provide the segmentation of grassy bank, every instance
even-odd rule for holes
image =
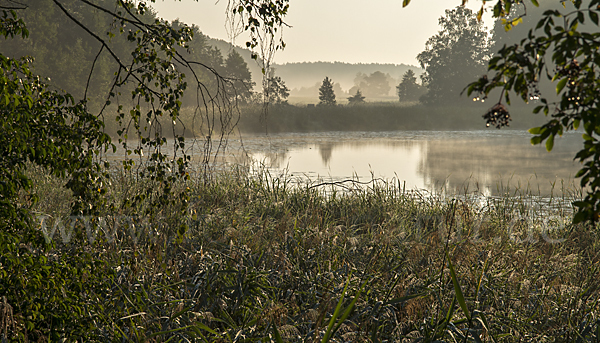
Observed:
[[[106,212],[95,218],[68,218],[71,195],[61,190],[62,182],[34,169],[36,188],[41,200],[32,210],[37,214],[32,233],[50,243],[42,250],[16,244],[17,256],[39,262],[40,267],[2,276],[14,286],[3,291],[0,334],[12,339],[109,341],[302,342],[422,342],[445,341],[509,342],[597,342],[600,334],[600,233],[590,226],[571,226],[568,212],[551,212],[532,203],[528,196],[491,199],[459,196],[447,199],[402,190],[398,184],[379,183],[342,192],[340,187],[307,185],[292,188],[290,180],[274,178],[266,174],[250,177],[241,170],[217,175],[209,182],[192,181],[178,187],[190,187],[192,196],[186,204],[171,198],[165,206],[148,210],[149,201],[126,207],[127,201],[149,195],[155,186],[126,175],[116,176],[107,195]],[[2,258],[3,271],[18,271],[20,259]],[[173,216],[185,205],[187,216]],[[39,231],[41,218],[45,218],[44,235]]]
[[[242,108],[239,126],[242,131],[251,133],[266,132],[306,132],[329,131],[383,131],[406,130],[465,130],[482,129],[486,127],[482,115],[490,108],[485,104],[477,103],[460,106],[456,105],[442,106],[428,106],[415,104],[387,103],[368,103],[363,105],[326,107],[318,106],[308,107],[304,105],[279,105],[270,107],[266,120],[260,106]],[[542,124],[546,118],[541,115],[533,115],[531,106],[522,106],[511,109],[513,121],[509,127],[521,129],[528,129]]]
[[[308,132],[331,131],[385,131],[408,130],[479,130],[487,128],[482,116],[490,106],[479,103],[468,103],[463,106],[454,105],[444,106],[427,106],[414,103],[382,102],[352,106],[344,105],[330,107],[299,105],[278,105],[270,106],[266,118],[262,104],[240,105],[235,108],[220,112],[215,110],[214,117],[212,112],[207,115],[205,109],[189,107],[183,108],[174,127],[169,117],[160,117],[156,123],[147,125],[148,132],[154,132],[158,126],[160,132],[167,137],[171,137],[175,134],[187,137],[204,137],[208,135],[216,136],[222,124],[220,116],[230,129],[235,122],[240,130],[247,133]],[[543,124],[546,118],[541,115],[531,114],[532,106],[524,106],[510,108],[513,120],[509,128],[526,129]],[[118,137],[117,132],[122,129],[115,119],[110,108],[105,116],[105,130],[112,137]],[[131,123],[126,122],[123,124],[133,127]]]

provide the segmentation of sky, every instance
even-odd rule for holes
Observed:
[[[384,63],[418,65],[416,57],[424,49],[426,40],[439,31],[438,20],[444,13],[446,9],[451,9],[460,4],[462,0],[412,0],[408,7],[402,8],[402,0],[292,0],[285,20],[292,28],[284,28],[283,37],[287,47],[275,55],[275,63],[281,64],[292,62],[314,62],[318,61],[356,63]],[[151,6],[157,11],[159,16],[167,20],[178,19],[188,24],[196,24],[203,33],[211,37],[231,41],[226,26],[226,14],[227,0],[157,0]],[[481,6],[481,1],[469,0],[468,7],[478,10]],[[233,40],[234,44],[244,46],[247,37],[242,35]],[[490,29],[493,22],[488,10],[484,20],[485,25]]]

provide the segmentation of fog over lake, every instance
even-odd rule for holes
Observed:
[[[542,195],[549,195],[553,189],[560,191],[562,186],[573,187],[573,178],[581,165],[572,159],[581,146],[581,134],[570,132],[556,139],[553,151],[548,153],[543,146],[532,146],[529,141],[532,136],[524,130],[483,130],[479,131],[406,131],[384,132],[352,132],[292,133],[241,137],[244,148],[255,162],[269,169],[272,175],[284,174],[292,178],[332,181],[352,178],[367,182],[373,178],[396,179],[408,189],[421,189],[436,191],[463,192],[467,186],[469,191],[478,190],[485,194],[497,194],[500,187],[509,186],[513,191],[515,187]],[[230,151],[239,151],[239,140],[231,139],[229,143]]]

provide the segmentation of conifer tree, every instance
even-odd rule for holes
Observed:
[[[333,88],[333,84],[332,80],[327,77],[323,80],[322,86],[319,89],[319,101],[320,99],[319,105],[334,106],[336,105],[335,93]]]
[[[396,88],[399,101],[411,101],[418,100],[419,96],[424,95],[424,87],[416,83],[417,79],[413,70],[409,69],[404,74],[401,82]]]
[[[357,90],[355,95],[352,96],[347,98],[349,102],[350,105],[354,105],[364,103],[365,96],[363,96],[360,90]]]

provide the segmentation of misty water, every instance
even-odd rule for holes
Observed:
[[[581,165],[572,159],[582,145],[581,133],[571,132],[556,138],[553,152],[547,152],[544,146],[530,144],[531,135],[524,130],[483,130],[479,131],[407,131],[385,132],[350,132],[292,133],[251,136],[244,136],[240,139],[230,139],[229,145],[230,151],[240,150],[240,142],[258,167],[267,168],[272,176],[285,175],[290,178],[312,182],[338,181],[348,179],[367,181],[378,178],[397,182],[408,190],[424,190],[437,193],[453,193],[476,192],[485,195],[505,194],[509,191],[545,196],[562,194],[564,190],[571,194],[578,181],[573,178]]]
[[[574,180],[574,176],[580,168],[580,163],[572,159],[582,146],[581,132],[569,132],[556,138],[553,151],[547,152],[543,145],[530,145],[532,135],[523,130],[490,130],[475,131],[416,131],[292,133],[232,136],[228,138],[226,154],[221,150],[218,155],[229,164],[240,164],[251,166],[253,170],[265,169],[274,177],[284,177],[302,183],[336,182],[350,179],[363,182],[380,179],[394,182],[409,191],[413,190],[449,194],[477,193],[488,196],[503,195],[508,192],[546,197],[551,196],[573,195],[579,180]],[[199,165],[203,151],[203,145],[200,141],[193,144],[187,143],[186,150],[193,158],[191,163]],[[119,160],[126,156],[120,147],[112,158]],[[130,141],[132,148],[137,144]],[[172,145],[170,139],[167,147]]]

